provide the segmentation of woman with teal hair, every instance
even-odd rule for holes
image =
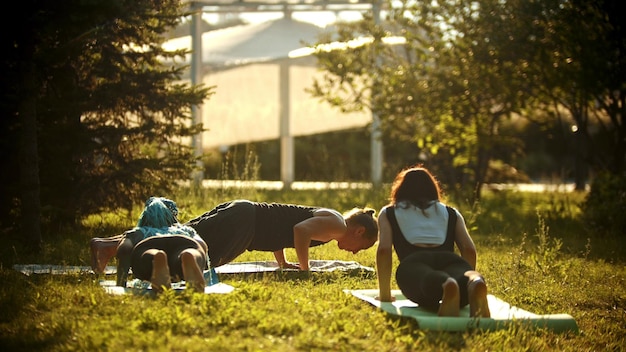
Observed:
[[[179,223],[176,217],[178,210],[175,203],[169,199],[158,197],[151,197],[147,201],[144,209],[140,216],[136,227],[122,234],[119,244],[116,249],[118,259],[117,278],[117,286],[126,286],[129,271],[131,267],[135,277],[142,280],[150,281],[155,292],[160,292],[165,288],[169,288],[172,280],[178,281],[185,280],[188,287],[200,292],[204,291],[205,283],[203,272],[209,265],[206,244],[193,228]]]

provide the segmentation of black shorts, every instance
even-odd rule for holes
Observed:
[[[200,243],[190,237],[182,235],[160,235],[147,238],[139,242],[133,249],[131,256],[131,268],[135,277],[144,280],[150,280],[152,273],[152,255],[144,255],[148,250],[153,249],[163,250],[167,255],[170,272],[172,277],[183,277],[181,262],[179,257],[182,251],[190,248],[197,249],[203,253],[204,251]]]

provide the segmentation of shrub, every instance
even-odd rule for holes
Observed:
[[[626,175],[618,175],[607,173],[603,173],[598,175],[592,182],[590,191],[582,205],[583,217],[590,230],[600,235],[612,236],[623,235],[626,233],[626,218],[624,214],[626,210]]]

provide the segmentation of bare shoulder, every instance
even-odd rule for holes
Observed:
[[[326,208],[322,208],[315,211],[313,217],[308,220],[313,224],[314,223],[319,232],[332,233],[343,233],[346,228],[346,223],[344,218],[342,214],[337,211],[333,209]]]
[[[463,215],[458,209],[454,208],[452,208],[455,212],[458,220],[464,223],[465,223],[465,220]]]
[[[339,212],[336,210],[328,208],[322,208],[315,210],[313,213],[314,217],[334,217],[338,219],[343,220],[343,215]]]

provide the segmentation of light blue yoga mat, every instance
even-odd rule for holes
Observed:
[[[114,295],[124,295],[128,294],[139,295],[153,295],[154,293],[149,285],[144,285],[144,283],[138,284],[132,281],[128,283],[127,287],[116,286],[115,280],[103,280],[99,282],[107,293]],[[234,291],[234,287],[222,282],[208,286],[208,284],[204,290],[204,294],[226,294]],[[178,283],[172,283],[172,289],[176,291],[181,291],[185,289],[185,282],[180,282]]]
[[[578,333],[578,327],[574,318],[568,314],[555,314],[541,315],[529,312],[514,306],[492,295],[487,295],[491,318],[470,318],[468,306],[461,310],[460,317],[439,317],[436,312],[431,311],[421,308],[413,302],[405,298],[399,290],[392,290],[392,294],[395,298],[395,302],[381,302],[375,298],[378,294],[378,289],[366,289],[364,290],[344,290],[348,293],[392,315],[412,318],[416,320],[420,329],[438,331],[465,331],[474,329],[489,330],[494,330],[506,328],[512,324],[528,324],[533,327],[544,328],[557,332],[564,332],[569,331]]]
[[[14,264],[13,269],[26,275],[39,274],[61,275],[66,274],[94,274],[93,270],[87,266],[54,265],[46,264]],[[137,279],[129,280],[126,287],[116,286],[116,280],[100,280],[100,285],[104,288],[106,292],[114,295],[131,294],[141,295],[146,294],[153,294],[152,290],[149,283]],[[220,282],[217,274],[214,269],[211,270],[205,270],[204,274],[207,284],[204,294],[223,293],[229,293],[233,291],[234,287]],[[179,291],[185,289],[185,281],[172,283],[172,289]],[[113,275],[117,273],[116,266],[107,266],[104,273],[106,275]]]
[[[128,280],[126,287],[116,286],[116,280],[101,280],[100,284],[108,294],[119,295],[131,294],[138,295],[150,295],[154,294],[151,286],[149,282],[136,279]],[[218,281],[218,277],[214,269],[210,270],[204,270],[204,276],[207,283],[204,289],[204,294],[225,294],[233,291],[234,287]],[[183,281],[179,282],[171,283],[171,288],[176,291],[181,291],[186,289],[186,283]]]

